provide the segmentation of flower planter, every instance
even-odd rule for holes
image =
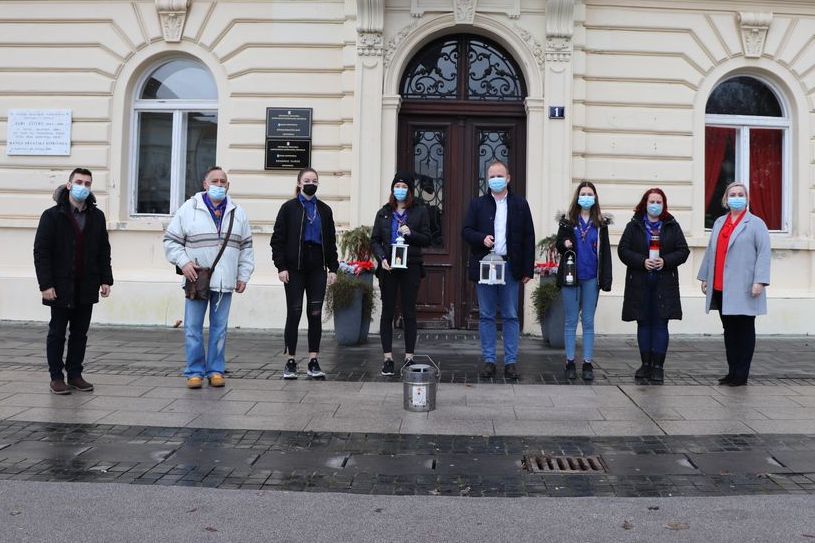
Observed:
[[[564,336],[565,313],[564,309],[562,295],[561,295],[548,307],[545,313],[543,322],[541,325],[544,342],[551,348],[557,349],[561,349],[565,347]]]
[[[366,318],[364,307],[364,290],[372,288],[373,274],[369,272],[362,272],[359,276],[343,277],[345,292],[349,293],[347,285],[352,285],[353,291],[350,301],[341,308],[334,307],[332,312],[334,321],[335,337],[339,345],[348,346],[356,345],[367,342],[370,325],[370,317]]]

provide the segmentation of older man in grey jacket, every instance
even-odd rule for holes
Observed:
[[[771,247],[768,230],[763,220],[748,211],[748,194],[745,185],[738,183],[731,183],[726,190],[721,204],[730,212],[716,220],[704,258],[697,277],[706,296],[706,312],[718,308],[723,326],[729,372],[718,381],[723,385],[740,386],[746,384],[755,346],[755,316],[767,314],[766,288],[770,283]]]

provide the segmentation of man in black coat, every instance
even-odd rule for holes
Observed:
[[[70,175],[67,184],[58,188],[53,195],[56,205],[45,211],[41,216],[34,243],[34,262],[43,304],[51,307],[51,317],[46,345],[47,356],[51,378],[50,390],[55,394],[69,394],[71,389],[90,393],[94,386],[82,378],[83,363],[93,304],[98,302],[99,296],[108,297],[113,282],[110,252],[105,215],[96,205],[95,197],[90,191],[93,176],[88,169],[76,168]],[[63,365],[66,329],[70,325],[67,354]],[[67,385],[62,370],[67,371]]]
[[[479,281],[479,262],[492,250],[505,261],[505,285],[476,284],[479,307],[479,328],[483,365],[479,376],[486,379],[493,378],[496,373],[496,315],[500,313],[503,323],[505,378],[518,379],[517,356],[520,333],[518,314],[519,288],[520,283],[526,283],[533,277],[535,253],[535,233],[530,209],[525,198],[512,194],[509,190],[510,175],[508,167],[504,162],[496,161],[488,166],[487,175],[491,193],[475,199],[470,204],[462,233],[464,240],[470,245],[469,278],[473,281]]]

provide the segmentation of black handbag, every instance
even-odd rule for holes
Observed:
[[[184,287],[186,299],[197,301],[205,301],[209,299],[210,283],[213,271],[217,265],[229,241],[234,222],[234,209],[231,214],[227,233],[222,245],[214,261],[210,267],[201,268],[197,268],[197,279],[194,281],[187,280]]]

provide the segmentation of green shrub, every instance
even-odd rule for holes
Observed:
[[[343,273],[339,273],[334,284],[327,288],[325,301],[326,317],[333,315],[336,311],[344,309],[348,307],[353,303],[354,297],[357,291],[362,290],[362,312],[363,320],[371,321],[374,308],[374,291],[371,285],[359,279],[354,276]]]
[[[535,309],[536,319],[539,323],[543,322],[546,311],[557,299],[560,295],[560,290],[554,281],[545,281],[535,288],[532,295],[532,301]]]

